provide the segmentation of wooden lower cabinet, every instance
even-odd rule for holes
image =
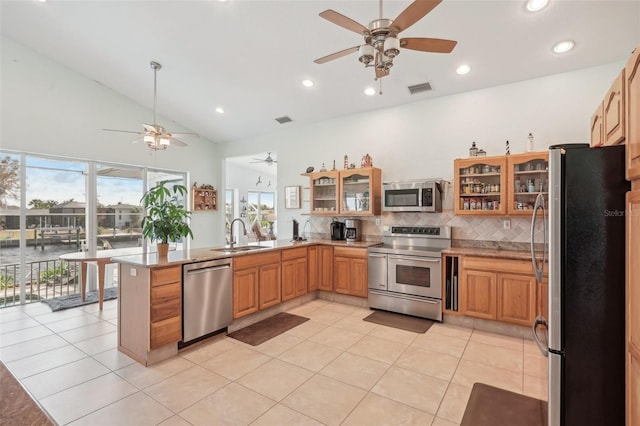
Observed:
[[[358,248],[334,247],[334,291],[338,293],[362,297],[368,297],[368,289],[367,250]]]
[[[307,288],[308,292],[314,291],[318,289],[318,269],[319,271],[318,253],[319,249],[318,246],[310,246],[307,250],[307,266],[308,270],[307,283]]]
[[[282,293],[281,297],[283,302],[303,295],[307,293],[308,269],[308,255],[306,247],[302,247],[288,250],[283,250],[282,255]]]
[[[334,262],[334,248],[331,246],[324,246],[320,245],[318,248],[318,289],[331,292],[334,290],[333,280],[334,278],[333,270]]]
[[[466,315],[486,319],[496,320],[496,274],[492,272],[465,269],[462,274],[462,282],[460,298],[461,299],[462,313]]]
[[[176,343],[182,339],[181,318],[181,314],[182,304],[181,300],[182,290],[182,270],[180,266],[167,268],[157,269],[151,270],[150,289],[150,337],[149,348],[152,350],[161,347],[170,343]]]
[[[536,304],[536,284],[535,277],[531,276],[512,274],[497,274],[497,305],[496,320],[528,326],[532,324],[535,318]]]
[[[538,302],[538,294],[543,291],[542,287],[538,288],[532,272],[531,262],[519,260],[472,257],[464,257],[462,263],[460,294],[460,313],[469,316],[485,319],[501,321],[530,327],[542,307]]]
[[[280,251],[260,254],[248,254],[234,258],[233,295],[233,317],[238,318],[248,315],[281,302]]]
[[[258,311],[258,292],[259,272],[258,267],[252,267],[234,272],[233,285],[233,317],[237,318],[254,313]]]

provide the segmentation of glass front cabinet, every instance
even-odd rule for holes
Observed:
[[[311,187],[311,214],[316,215],[336,215],[339,210],[338,195],[339,171],[328,171],[325,172],[310,173]]]
[[[531,215],[538,194],[542,194],[545,198],[545,205],[548,205],[548,151],[505,156],[487,157],[477,157],[466,159],[459,159],[454,161],[455,202],[455,213],[461,215],[477,215],[481,216],[492,215],[527,216]]]
[[[311,215],[321,215],[334,216],[338,215],[361,216],[379,215],[381,211],[381,170],[373,167],[349,169],[338,171],[318,172],[309,174],[311,182]]]
[[[349,169],[340,171],[340,212],[344,215],[356,216],[379,215],[381,208],[381,173],[380,169],[369,167],[370,168]]]
[[[531,153],[507,156],[507,160],[509,187],[507,203],[508,208],[507,211],[509,215],[520,215],[531,216],[538,194],[542,194],[545,199],[545,206],[548,206],[548,152],[538,152],[536,153]]]
[[[477,157],[466,159],[458,159],[454,161],[454,175],[455,213],[461,215],[505,215],[507,210],[506,183],[506,170],[507,162],[505,156],[499,157]]]

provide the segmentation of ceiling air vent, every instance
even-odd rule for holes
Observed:
[[[418,84],[410,86],[407,87],[412,95],[423,92],[432,90],[431,84],[429,82],[425,82],[425,83]]]
[[[290,122],[294,121],[289,117],[287,116],[282,116],[275,119],[275,120],[281,124],[284,124]]]

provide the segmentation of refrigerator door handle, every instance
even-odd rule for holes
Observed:
[[[543,272],[546,261],[546,247],[547,243],[546,238],[546,231],[547,227],[546,220],[546,213],[544,203],[544,198],[542,194],[538,194],[534,207],[531,223],[530,247],[534,273],[536,278],[536,282],[540,283],[543,279]],[[537,261],[535,254],[535,243],[534,245],[535,228],[537,220],[538,209],[542,211],[543,229],[543,240],[542,263],[540,268],[538,268]]]
[[[548,345],[547,341],[543,343],[538,336],[537,330],[539,326],[543,326],[545,330],[548,330],[548,325],[544,317],[538,316],[535,320],[532,327],[533,337],[539,349],[545,357],[549,356]]]

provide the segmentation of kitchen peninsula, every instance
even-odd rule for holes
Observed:
[[[116,257],[111,260],[119,265],[118,349],[141,364],[150,365],[177,355],[183,336],[183,265],[222,259],[229,259],[233,269],[233,281],[225,284],[233,286],[233,313],[234,325],[239,318],[244,326],[263,318],[258,311],[278,312],[299,301],[304,302],[307,298],[301,297],[319,289],[340,294],[346,297],[359,297],[365,303],[367,295],[367,248],[380,243],[376,241],[351,242],[324,240],[292,242],[285,239],[231,249],[224,247],[171,251],[166,258],[158,258],[157,253]],[[346,281],[350,286],[341,286]]]

